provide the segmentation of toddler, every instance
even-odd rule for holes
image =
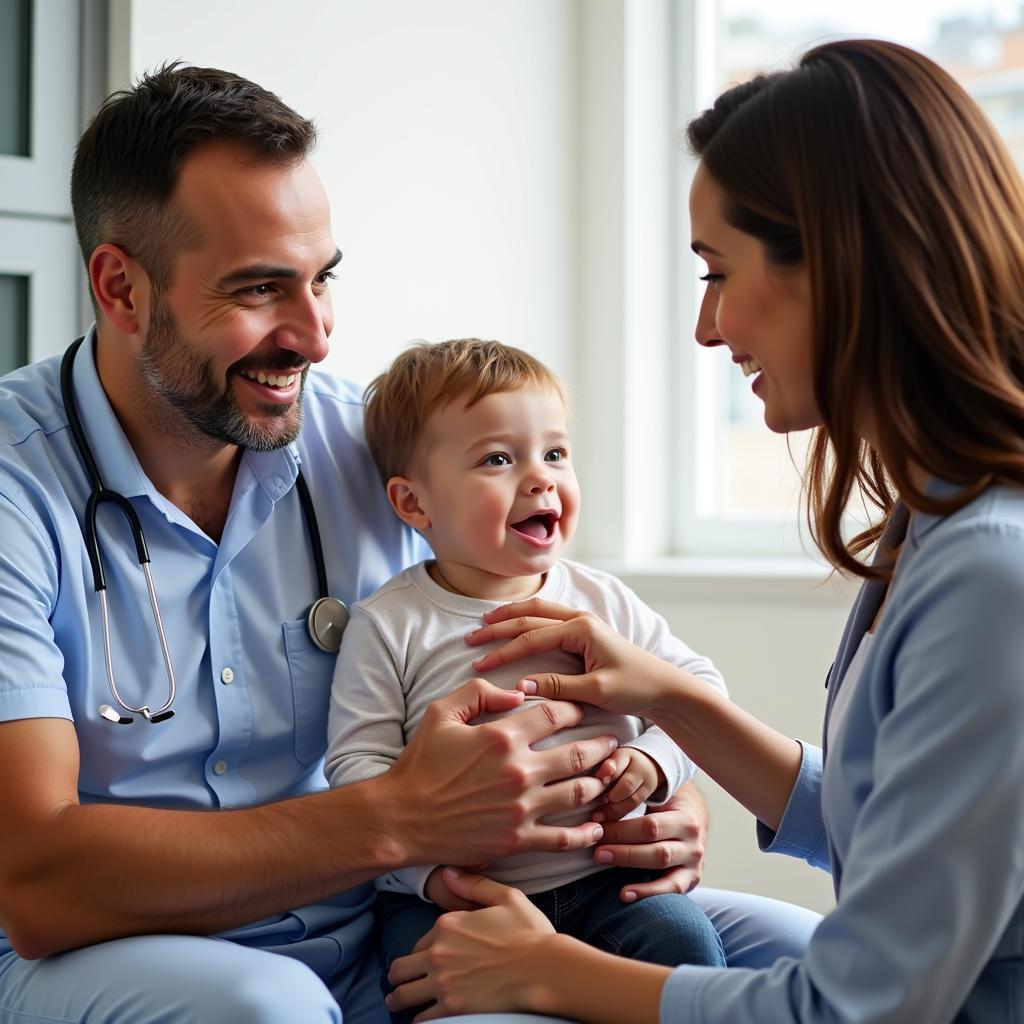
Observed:
[[[336,666],[331,703],[326,771],[332,787],[360,781],[386,771],[396,760],[429,704],[477,675],[471,663],[489,648],[468,646],[463,639],[492,607],[534,595],[598,615],[631,641],[724,690],[718,670],[671,634],[664,620],[612,575],[560,558],[577,525],[581,496],[571,460],[565,392],[554,374],[527,353],[496,342],[465,340],[412,346],[366,389],[365,433],[395,513],[429,541],[435,558],[410,568],[353,607]],[[686,963],[725,966],[721,943],[709,920],[688,897],[670,894],[624,903],[620,888],[658,874],[595,864],[591,850],[557,853],[526,853],[491,862],[484,874],[524,891],[548,916],[555,928],[610,952],[668,966]],[[610,780],[603,800],[548,822],[577,825],[600,811],[606,820],[643,814],[646,807],[666,801],[694,772],[693,764],[661,730],[637,718],[615,715],[584,704],[584,720],[538,747],[604,734],[615,735],[620,745],[597,771]],[[410,952],[443,911],[449,895],[437,865],[398,871],[377,880],[385,977],[393,959]],[[518,679],[537,671],[578,672],[583,668],[576,656],[557,652],[483,675],[494,685],[513,690]],[[413,1011],[394,1019],[412,1020]]]

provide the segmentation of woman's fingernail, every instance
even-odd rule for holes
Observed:
[[[604,832],[603,828],[599,825],[594,828],[593,834],[593,843],[599,842],[603,838]]]
[[[622,897],[623,901],[629,903],[637,901],[637,895],[635,891],[630,890],[623,893]]]
[[[617,749],[618,745],[618,740],[612,737],[609,741],[609,749],[612,750]]]
[[[611,850],[603,849],[597,852],[596,857],[596,862],[602,864],[610,864],[614,862],[614,856]]]
[[[520,681],[519,687],[521,691],[526,694],[536,694],[538,689],[538,685],[536,681],[531,679],[525,679]]]
[[[448,877],[453,879],[457,879],[461,877],[461,872],[457,868],[449,866],[444,869],[444,874]]]
[[[479,657],[472,662],[473,666],[475,667],[479,665],[485,661],[487,656],[484,655]]]

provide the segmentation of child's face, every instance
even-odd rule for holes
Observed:
[[[455,562],[501,577],[520,577],[545,572],[558,557],[576,529],[580,498],[578,483],[570,458],[566,411],[559,394],[547,388],[531,387],[487,396],[468,409],[462,396],[430,417],[424,435],[425,454],[415,481],[419,504],[430,523],[423,531],[439,560]]]

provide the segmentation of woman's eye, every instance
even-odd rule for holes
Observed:
[[[503,453],[493,453],[484,458],[483,465],[500,467],[510,465],[511,461],[508,456]]]
[[[713,285],[719,285],[724,279],[724,275],[716,273],[709,272],[700,276],[699,279],[703,282]]]

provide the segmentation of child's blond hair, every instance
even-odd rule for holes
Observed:
[[[437,343],[418,342],[399,355],[387,370],[372,381],[365,391],[364,425],[367,443],[383,481],[409,473],[430,415],[464,395],[467,409],[488,395],[530,387],[550,388],[566,403],[566,393],[559,379],[538,360],[522,350],[494,341],[461,339]]]

